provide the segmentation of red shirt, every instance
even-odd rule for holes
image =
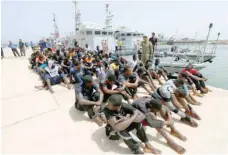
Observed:
[[[197,73],[198,71],[194,69],[188,70],[184,69],[180,72],[187,72],[193,75]]]

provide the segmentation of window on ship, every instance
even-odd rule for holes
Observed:
[[[88,35],[92,35],[92,31],[86,31],[87,36]]]
[[[101,31],[95,31],[95,35],[100,35],[101,33]]]
[[[131,33],[127,33],[127,36],[131,36]]]
[[[108,35],[112,35],[114,33],[112,32],[108,32]]]
[[[124,32],[123,34],[122,32],[121,36],[125,36]]]
[[[102,35],[107,35],[107,32],[106,31],[102,31]]]
[[[136,36],[135,32],[133,35],[134,36]]]

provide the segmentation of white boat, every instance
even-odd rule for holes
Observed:
[[[98,46],[105,52],[114,52],[116,51],[116,47],[121,45],[121,51],[119,47],[118,50],[118,54],[121,55],[131,55],[136,53],[135,44],[138,44],[142,38],[143,35],[144,34],[136,31],[132,31],[127,28],[123,26],[121,26],[117,29],[113,29],[111,24],[113,16],[110,12],[108,3],[107,5],[106,3],[106,14],[105,25],[104,27],[96,25],[95,23],[81,22],[81,15],[80,11],[77,7],[77,2],[74,2],[75,6],[75,34],[71,36],[71,40],[76,39],[80,47],[86,47],[87,44],[89,49],[94,50]]]
[[[186,53],[188,53],[188,49],[187,52],[182,53],[184,58],[181,58],[176,52],[172,52],[172,57],[165,57],[161,59],[160,60],[161,64],[171,73],[175,73],[176,72],[178,73],[187,66],[187,65],[190,61],[192,63],[194,68],[198,70],[200,70],[206,67],[205,60],[204,56],[208,56],[205,53],[210,32],[211,29],[213,25],[214,24],[210,23],[209,28],[208,34],[207,37],[203,52],[202,50],[198,51],[197,58],[194,60],[189,60],[187,56],[186,57]],[[215,53],[217,45],[217,44],[213,47],[212,52],[213,53]],[[218,32],[217,43],[220,35]]]
[[[75,8],[75,34],[70,37],[72,40],[76,39],[80,47],[84,47],[88,49],[95,50],[97,46],[101,47],[105,53],[111,52],[114,53],[118,53],[119,56],[129,55],[136,54],[140,46],[139,45],[143,37],[143,33],[138,32],[136,31],[132,31],[127,28],[122,26],[117,29],[113,29],[112,26],[112,20],[113,16],[110,12],[108,3],[107,5],[106,3],[106,13],[105,26],[103,27],[99,26],[94,23],[82,23],[81,20],[81,15],[80,11],[77,7],[77,4],[74,0]],[[165,61],[161,60],[162,64],[169,70],[172,72],[178,72],[184,68],[185,68],[189,61],[187,58],[184,62],[182,58],[178,61],[171,60],[167,60]],[[204,55],[206,47],[207,42],[206,42],[204,50],[199,57],[199,61],[197,62],[193,62],[193,66],[198,70],[202,69],[206,67],[204,63]],[[121,50],[116,51],[116,47],[121,47]],[[162,52],[161,52],[157,55],[162,56],[163,56]],[[207,40],[208,42],[208,38],[207,36]],[[210,28],[209,31],[210,33]],[[209,32],[208,35],[209,37]]]
[[[160,59],[160,63],[169,71],[167,72],[174,73],[178,73],[182,71],[180,70],[182,70],[190,63],[192,63],[194,68],[197,70],[201,70],[206,67],[206,63],[202,63],[186,60],[188,59],[179,59],[176,57],[165,57]]]
[[[183,58],[185,58],[189,60],[193,60],[197,61],[201,56],[202,55],[202,51],[200,50],[190,50],[187,48],[183,49],[176,46],[173,47],[167,52],[166,53],[167,56],[173,56],[173,54],[176,56]],[[211,52],[204,53],[204,60],[202,61],[207,62],[207,61],[211,62],[216,56],[216,55],[212,48],[211,51]]]

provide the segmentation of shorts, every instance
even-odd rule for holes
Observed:
[[[49,76],[51,75],[47,73],[47,74],[44,75],[44,78],[45,80],[50,79],[51,83],[51,85],[61,84],[59,83],[61,83],[63,78],[67,76],[64,74],[63,73],[57,76],[53,77]]]

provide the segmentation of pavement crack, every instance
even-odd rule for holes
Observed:
[[[15,122],[11,124],[9,124],[1,128],[1,130],[5,130],[4,129],[9,127],[12,126],[13,126],[20,123],[24,122],[24,121],[32,119],[46,114],[57,110],[60,108],[56,108],[51,110],[35,115],[30,117],[29,117],[19,121]]]

